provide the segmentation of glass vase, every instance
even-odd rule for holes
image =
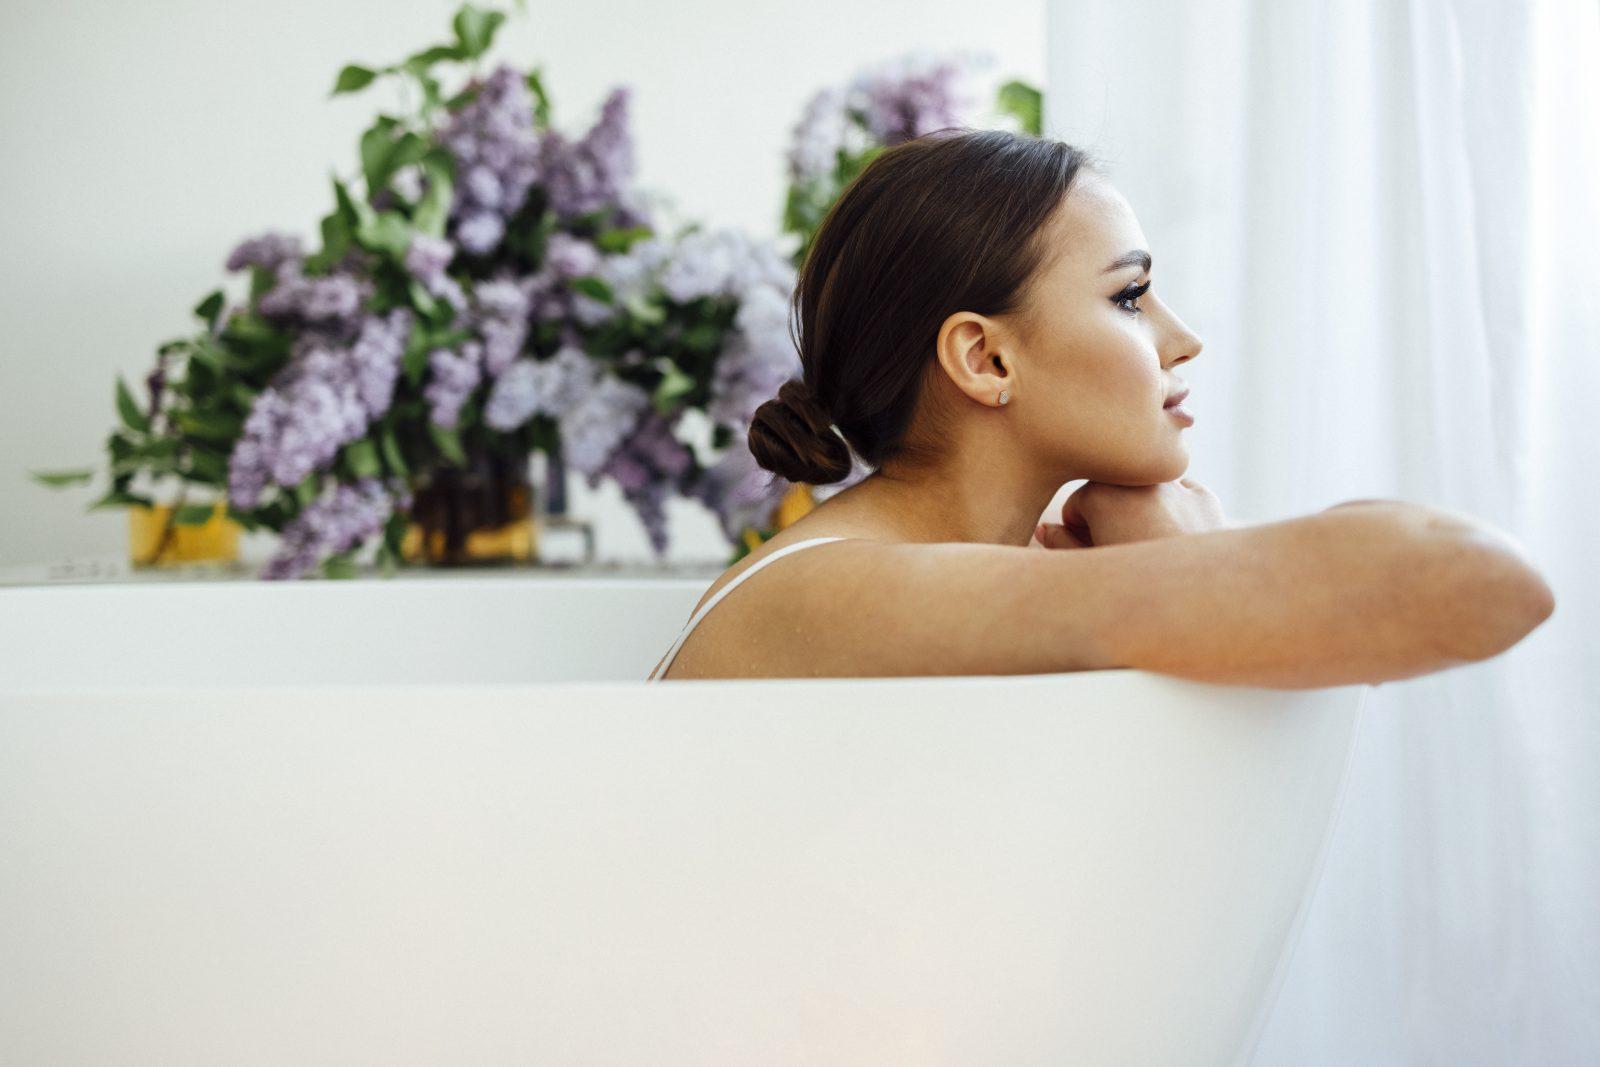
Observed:
[[[405,562],[441,566],[515,565],[532,561],[537,555],[534,516],[534,488],[529,477],[527,453],[514,455],[479,452],[469,455],[466,467],[441,466],[423,473],[412,486],[413,498],[401,552]]]
[[[558,439],[544,454],[543,486],[538,517],[539,534],[537,552],[539,566],[558,568],[593,564],[596,556],[595,530],[591,521],[571,514],[568,509],[567,471]]]

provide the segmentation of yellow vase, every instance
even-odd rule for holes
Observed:
[[[175,510],[169,505],[129,505],[130,563],[136,567],[154,567],[200,562],[235,562],[238,556],[239,524],[226,515],[227,503],[220,500],[214,504],[211,516],[204,524],[179,525],[171,521]]]
[[[794,483],[774,510],[772,520],[772,529],[781,530],[792,524],[813,509],[817,503],[810,485],[805,483]],[[747,525],[742,534],[747,550],[753,550],[761,545],[764,540],[760,531]]]

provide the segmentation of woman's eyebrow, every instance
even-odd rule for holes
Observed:
[[[1136,249],[1124,254],[1106,268],[1102,273],[1110,273],[1130,266],[1137,265],[1141,266],[1143,270],[1148,272],[1151,268],[1152,258],[1146,250]]]

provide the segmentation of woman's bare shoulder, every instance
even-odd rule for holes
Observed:
[[[715,581],[696,606],[697,611],[746,568],[786,546],[819,537],[839,537],[783,556],[723,597],[687,637],[666,675],[673,678],[851,676],[945,673],[931,668],[943,661],[939,647],[961,635],[949,633],[946,597],[938,592],[965,571],[967,591],[979,593],[986,560],[1046,551],[988,544],[895,542],[844,533],[808,532],[805,537],[774,538]],[[953,673],[982,662],[956,658]]]

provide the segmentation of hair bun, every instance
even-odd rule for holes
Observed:
[[[765,402],[755,412],[749,432],[750,449],[760,466],[792,482],[822,485],[846,478],[853,468],[849,445],[832,428],[833,420],[802,381],[792,379],[781,384],[776,398]]]

